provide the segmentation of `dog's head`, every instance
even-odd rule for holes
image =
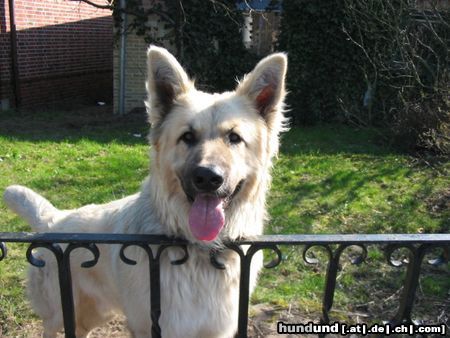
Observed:
[[[188,220],[188,230],[182,232],[202,241],[211,241],[217,238],[223,227],[227,226],[233,216],[233,210],[239,209],[239,205],[255,203],[254,208],[264,208],[264,198],[267,186],[270,181],[271,160],[278,150],[278,139],[280,131],[284,128],[283,103],[285,94],[284,83],[287,64],[286,56],[280,53],[274,54],[260,61],[253,71],[240,82],[234,92],[227,92],[220,94],[210,94],[198,91],[176,59],[165,49],[152,46],[148,52],[148,79],[147,86],[149,97],[147,105],[152,130],[150,136],[152,148],[152,175],[157,175],[165,195],[160,198],[172,199],[180,210],[174,210],[182,214],[184,208],[186,215],[178,217]]]

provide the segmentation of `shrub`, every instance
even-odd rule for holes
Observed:
[[[282,18],[279,48],[289,50],[290,68],[287,85],[291,92],[290,101],[294,114],[294,121],[302,123],[308,122],[327,121],[332,119],[364,125],[387,126],[391,133],[391,141],[409,150],[423,147],[447,154],[450,150],[450,91],[449,59],[450,23],[449,7],[437,7],[428,1],[426,7],[419,8],[415,0],[341,0],[333,1],[283,0],[284,14]]]
[[[359,74],[351,68],[359,59],[358,55],[359,51],[346,37],[341,30],[344,18],[343,0],[330,1],[284,0],[278,49],[288,51],[289,57],[288,88],[290,92],[288,99],[293,112],[292,117],[295,123],[313,123],[319,121],[328,121],[337,117],[340,107],[338,98],[340,93],[351,93],[353,97],[355,91],[361,91],[361,85],[358,78]]]
[[[353,33],[344,31],[351,41],[360,48],[364,56],[359,64],[371,90],[369,101],[364,109],[368,110],[377,122],[389,126],[395,143],[406,149],[426,148],[445,153],[450,151],[449,135],[450,123],[450,80],[449,63],[450,19],[448,8],[437,7],[432,4],[418,9],[416,1],[408,0],[383,1],[375,0],[345,0],[345,8]]]

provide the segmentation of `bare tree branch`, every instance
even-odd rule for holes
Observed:
[[[152,8],[145,11],[132,10],[128,8],[126,8],[123,10],[114,6],[114,0],[105,0],[105,2],[109,4],[105,5],[101,5],[89,0],[80,0],[80,1],[100,9],[105,9],[122,11],[128,14],[144,18],[148,17],[148,15],[155,14],[159,16],[166,21],[172,25],[175,25],[175,21],[172,19],[168,13],[163,11]]]
[[[101,9],[107,9],[112,10],[114,9],[113,0],[105,0],[105,2],[109,4],[105,5],[101,5],[88,0],[80,0],[80,1],[95,7]]]

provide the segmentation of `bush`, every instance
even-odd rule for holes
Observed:
[[[313,123],[319,121],[329,121],[336,118],[340,109],[339,98],[339,93],[350,93],[353,98],[355,91],[361,92],[360,74],[351,67],[360,59],[358,49],[346,37],[342,31],[342,26],[345,21],[343,0],[329,1],[285,0],[283,4],[283,14],[281,22],[281,29],[278,49],[288,51],[289,57],[288,88],[290,92],[288,99],[293,112],[292,118],[295,123]]]
[[[417,7],[416,1],[408,0],[385,1],[373,0],[345,0],[346,15],[350,18],[349,22],[353,29],[353,33],[345,32],[351,41],[360,48],[364,57],[359,63],[364,75],[371,88],[371,98],[365,108],[377,121],[389,126],[395,143],[409,150],[426,148],[443,153],[450,152],[449,134],[450,122],[450,93],[449,52],[450,30],[448,9],[430,6],[421,9]],[[355,110],[352,114],[359,113]]]
[[[449,8],[437,7],[430,4],[425,8],[418,8],[415,0],[339,0],[331,2],[323,1],[313,2],[305,0],[284,0],[279,48],[289,50],[290,68],[288,87],[291,92],[290,102],[294,112],[294,122],[308,122],[327,121],[332,119],[364,125],[387,126],[391,133],[391,141],[410,150],[424,147],[442,153],[450,152],[450,91],[449,59],[450,23]]]

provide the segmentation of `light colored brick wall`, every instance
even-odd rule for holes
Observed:
[[[146,77],[146,53],[148,46],[145,42],[143,37],[137,36],[132,32],[127,35],[126,50],[126,63],[125,67],[126,71],[125,76],[125,114],[135,108],[143,108],[146,97],[145,83]],[[119,91],[120,61],[120,44],[117,40],[114,50],[114,112],[118,114],[119,108]]]
[[[127,33],[126,42],[126,59],[125,82],[125,113],[137,108],[145,108],[144,102],[147,97],[145,85],[147,70],[147,50],[149,46],[145,41],[143,36],[138,36],[132,31]],[[120,37],[116,33],[116,42],[114,46],[114,112],[119,113],[119,91],[120,61]],[[153,27],[157,27],[158,36],[161,37],[169,33],[163,27],[165,23],[159,23],[157,16],[150,16],[148,24]],[[173,46],[168,45],[163,46],[173,52]],[[132,17],[128,17],[128,22],[132,22]],[[144,0],[144,4],[150,3]]]

